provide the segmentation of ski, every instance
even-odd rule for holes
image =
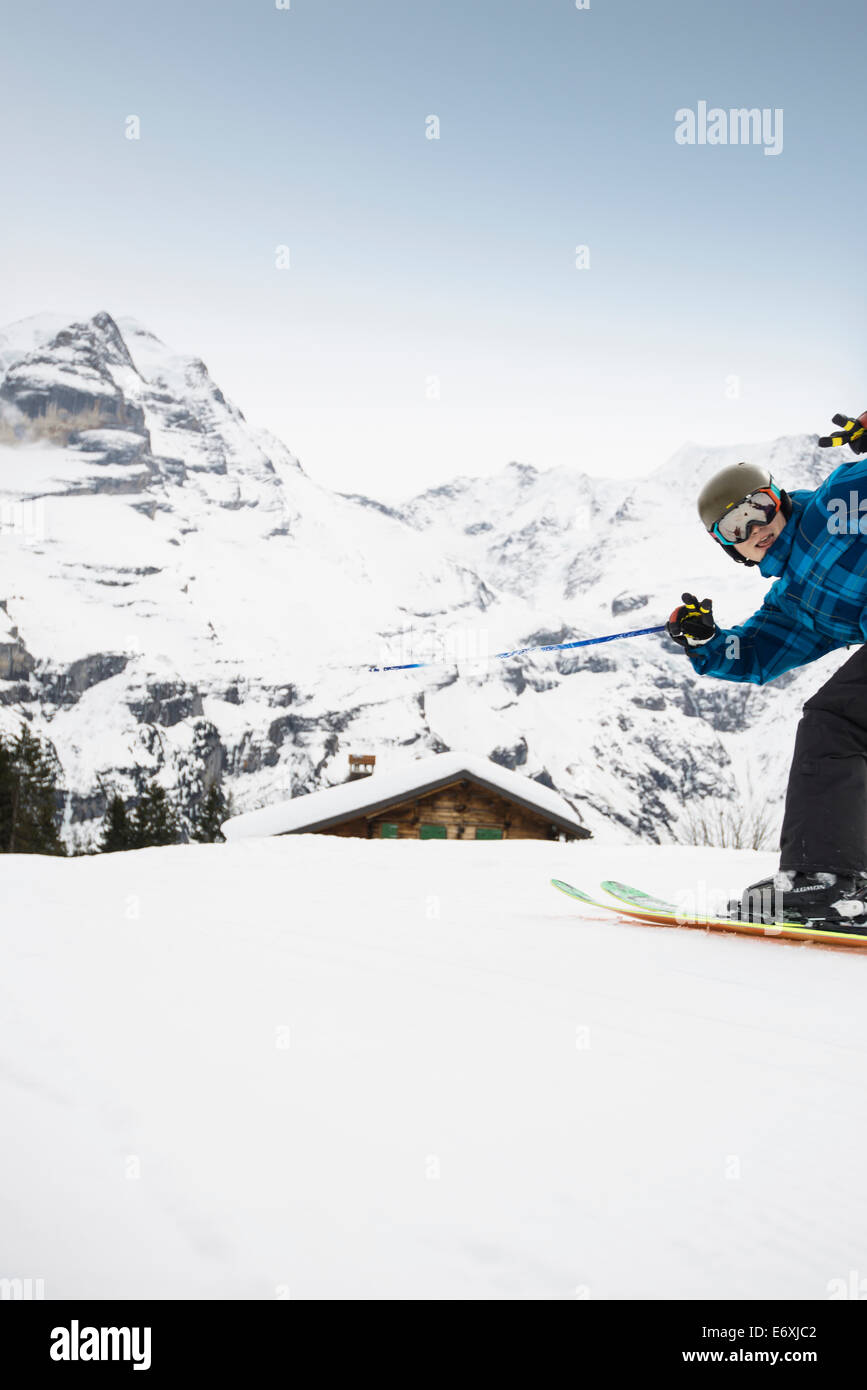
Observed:
[[[560,891],[589,906],[606,908],[616,916],[651,925],[686,928],[814,943],[834,947],[867,948],[867,936],[785,922],[771,925],[725,918],[706,917],[686,917],[677,906],[613,880],[605,880],[601,886],[617,903],[603,902],[561,880],[551,878],[550,883]]]
[[[828,941],[853,946],[867,946],[867,935],[828,927],[810,926],[796,922],[781,922],[770,925],[728,918],[699,916],[688,918],[680,907],[651,896],[640,890],[613,880],[605,880],[602,885],[606,892],[619,901],[653,918],[658,914],[675,917],[675,925],[693,926],[721,930],[725,929],[739,931],[743,934],[755,934],[769,936],[783,936],[787,939]]]

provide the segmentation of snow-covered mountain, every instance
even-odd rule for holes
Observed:
[[[830,465],[806,436],[716,450],[687,444],[662,469],[629,483],[511,462],[497,477],[458,479],[392,508],[363,494],[340,494],[314,483],[282,442],[251,426],[211,379],[202,360],[177,356],[140,323],[103,312],[80,324],[44,314],[0,331],[0,728],[13,729],[23,717],[53,742],[64,771],[69,839],[87,845],[114,787],[131,799],[154,774],[191,806],[213,778],[221,778],[238,812],[345,778],[347,752],[376,752],[379,766],[454,747],[470,749],[557,787],[595,830],[617,823],[625,838],[681,835],[693,802],[749,796],[779,802],[800,702],[845,658],[845,652],[759,690],[695,678],[683,654],[659,635],[583,650],[484,663],[485,653],[662,623],[685,589],[711,594],[721,623],[740,621],[760,603],[765,581],[725,560],[695,520],[694,497],[706,476],[741,456],[767,464],[787,487],[815,486]],[[366,667],[417,660],[445,663],[420,671],[372,673]]]

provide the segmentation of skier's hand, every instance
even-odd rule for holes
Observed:
[[[841,428],[833,435],[818,438],[818,445],[822,448],[847,445],[857,454],[867,453],[867,410],[855,419],[843,414],[835,414],[832,418],[832,422]]]
[[[686,647],[700,646],[711,640],[717,630],[712,613],[712,601],[706,598],[699,602],[694,595],[685,592],[682,596],[683,604],[672,613],[666,625],[669,636],[680,645]]]

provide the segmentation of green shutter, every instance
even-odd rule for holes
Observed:
[[[475,835],[476,840],[499,840],[503,838],[503,831],[501,827],[489,826],[476,826]]]
[[[384,823],[381,824],[381,838],[398,838],[398,828],[397,823]]]
[[[447,830],[445,825],[431,824],[421,824],[419,830],[419,839],[447,839]]]

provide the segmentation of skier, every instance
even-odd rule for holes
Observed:
[[[722,469],[703,487],[698,500],[698,512],[707,531],[733,560],[777,578],[757,612],[740,626],[721,630],[714,621],[711,601],[686,594],[666,625],[670,637],[685,649],[696,673],[739,682],[764,683],[836,649],[867,641],[867,457],[838,467],[817,490],[785,492],[763,468],[744,462]],[[803,706],[789,777],[781,835],[779,873],[750,886],[729,905],[729,916],[752,921],[819,923],[867,935],[867,647],[861,646]],[[847,444],[857,455],[867,455],[867,410],[857,419],[834,415],[839,433],[818,439],[821,448]]]

